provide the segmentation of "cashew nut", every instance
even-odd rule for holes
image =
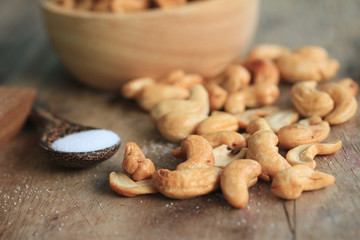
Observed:
[[[237,118],[233,115],[228,113],[222,112],[218,112],[217,114],[213,114],[200,123],[196,131],[197,134],[201,135],[219,131],[237,131],[239,127]]]
[[[132,80],[122,86],[121,93],[123,97],[132,99],[136,99],[145,86],[151,85],[155,83],[155,81],[153,78],[143,77],[145,78],[140,78]]]
[[[188,89],[193,85],[198,84],[202,84],[204,81],[203,77],[197,74],[187,74],[182,70],[175,70],[171,72],[165,78],[160,80],[163,83],[172,85]]]
[[[273,180],[271,187],[272,193],[281,198],[290,200],[295,199],[299,197],[303,191],[307,191],[316,190],[332,185],[335,181],[334,177],[328,174],[316,171],[304,165],[295,165],[278,173]]]
[[[198,168],[206,168],[214,166],[214,157],[212,147],[207,140],[200,136],[196,135],[191,135],[182,141],[181,146],[181,151],[186,154],[187,160],[176,167],[176,170],[180,170]]]
[[[254,134],[256,132],[264,130],[271,130],[271,128],[265,119],[260,117],[260,118],[255,119],[251,121],[250,122],[247,126],[246,128],[246,132],[250,134]]]
[[[257,162],[253,160],[247,159],[243,159],[234,161],[226,166],[221,174],[221,178],[220,182],[222,191],[226,199],[230,205],[236,208],[243,208],[247,206],[249,199],[249,195],[248,188],[254,185],[257,181],[258,176],[261,174],[261,165]]]
[[[280,79],[280,75],[279,70],[277,66],[272,60],[268,59],[250,59],[245,62],[245,67],[252,73],[253,77],[253,82],[256,84],[261,84],[266,83],[274,85],[278,84]]]
[[[349,121],[355,114],[357,110],[357,103],[356,99],[351,95],[346,87],[341,84],[335,83],[330,83],[319,86],[319,90],[325,92],[330,95],[330,97],[334,100],[335,108],[329,114],[325,116],[324,120],[328,122],[329,124],[334,125],[343,123]]]
[[[336,152],[340,149],[342,145],[342,141],[335,141],[337,142],[325,143],[317,143],[300,145],[288,151],[287,156],[286,154],[286,159],[292,166],[300,164],[305,165],[310,168],[315,169],[316,165],[316,161],[315,163],[314,158],[316,155],[325,155],[332,154]]]
[[[275,60],[284,55],[291,53],[291,51],[289,48],[274,44],[260,44],[251,49],[250,53],[249,53],[247,58],[250,59],[268,59]]]
[[[237,64],[233,64],[228,67],[225,71],[223,75],[224,75],[224,78],[221,85],[225,90],[229,93],[235,92],[248,86],[250,82],[251,78],[251,76],[249,72],[246,68],[242,66]]]
[[[177,170],[172,171],[165,169],[161,169],[155,172],[152,178],[153,186],[161,193],[166,196],[170,198],[179,199],[186,199],[195,197],[207,194],[219,188],[220,177],[222,169],[214,167],[210,167],[210,168]]]
[[[152,183],[152,180],[150,179],[135,182],[122,172],[114,173],[116,172],[111,172],[109,178],[110,186],[114,191],[123,196],[130,197],[136,196],[138,195],[155,193],[158,191],[153,187]]]
[[[299,82],[293,85],[291,89],[291,95],[293,104],[299,113],[305,117],[309,117],[315,115],[322,117],[326,115],[333,110],[334,106],[334,102],[331,97],[327,93],[320,91],[316,90],[317,82],[315,81],[305,81],[303,82]]]
[[[224,145],[227,149],[226,152],[234,152],[239,151],[245,147],[246,147],[246,142],[244,138],[241,134],[234,131],[217,131],[219,132],[214,132],[207,134],[201,135],[203,138],[207,140],[212,147],[213,149],[214,154],[215,154],[217,147]],[[172,151],[171,153],[174,157],[181,158],[186,158],[186,153],[185,153],[181,150],[181,146]]]
[[[351,94],[352,94],[355,98],[357,94],[359,89],[359,84],[354,81],[353,79],[349,78],[345,78],[341,80],[338,83],[346,87]]]
[[[265,116],[276,112],[279,111],[279,108],[272,106],[265,106],[267,107],[263,107],[254,109],[246,110],[245,112],[238,114],[233,114],[237,117],[238,121],[239,127],[245,129],[250,122],[251,121],[258,118],[263,117]]]
[[[170,85],[156,83],[158,84],[151,84],[143,87],[142,92],[141,90],[137,97],[137,101],[140,107],[147,111],[149,111],[158,103],[164,100],[169,99],[183,99],[188,98],[190,94],[188,90],[181,87]]]
[[[228,92],[221,87],[216,83],[214,82],[209,82],[204,85],[206,89],[208,92],[209,96],[210,110],[218,110],[222,108],[227,100],[228,94]]]
[[[333,59],[328,59],[327,52],[323,49],[319,47],[307,46],[293,52],[292,54],[288,54],[281,57],[277,60],[277,64],[279,68],[282,79],[287,82],[307,81],[311,80],[318,81],[322,81],[327,80],[336,75],[339,68],[339,62]]]
[[[174,112],[176,113],[171,113],[167,114],[159,119],[156,124],[159,131],[163,137],[172,142],[178,142],[182,140],[188,136],[195,133],[199,125],[203,120],[208,117],[202,113],[184,113],[182,112],[178,113]]]
[[[274,84],[267,82],[262,82],[264,83],[259,83],[252,85],[251,85],[243,90],[243,91],[245,95],[245,103],[246,107],[253,108],[264,106],[271,105],[276,101],[279,96],[280,92],[278,86]]]
[[[262,171],[259,177],[265,181],[270,181],[280,171],[290,167],[290,164],[278,153],[278,149],[276,146],[278,142],[278,138],[274,132],[267,130],[262,130],[264,131],[259,131],[253,134],[250,138],[248,142],[248,148],[246,158],[255,160],[259,162],[262,167]]]
[[[291,109],[286,109],[288,110],[282,110],[278,112],[265,116],[265,119],[266,121],[274,132],[277,133],[278,133],[281,128],[285,126],[289,125],[297,121],[299,117],[299,114],[295,111]]]
[[[218,167],[223,168],[233,161],[240,159],[244,159],[246,155],[247,151],[247,148],[243,148],[239,151],[235,151],[233,150],[228,146],[224,144],[225,145],[221,145],[213,149],[214,156],[215,162],[215,167]]]
[[[236,92],[230,93],[226,101],[224,106],[224,110],[229,113],[235,114],[244,112],[246,107],[245,96],[245,95],[244,91],[238,91]]]
[[[284,127],[279,130],[278,134],[279,142],[282,147],[286,149],[290,149],[303,144],[316,143],[322,142],[323,140],[327,138],[330,132],[330,127],[328,122],[324,121],[318,116],[314,116],[309,118],[302,120],[297,123],[290,125]]]
[[[129,174],[133,175],[131,176],[134,181],[138,181],[150,178],[155,171],[155,167],[152,161],[151,160],[146,158],[136,143],[132,142],[128,142],[127,144],[126,142],[126,147],[125,151],[124,158],[122,165],[123,170]]]
[[[209,99],[208,94],[205,88],[201,85],[196,84],[190,88],[190,96],[188,100],[173,99],[165,100],[158,103],[151,111],[151,115],[152,119],[156,122],[158,120],[162,117],[170,113],[199,113],[206,116],[209,112]]]

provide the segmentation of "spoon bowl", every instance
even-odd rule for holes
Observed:
[[[40,145],[50,159],[54,161],[61,166],[75,168],[82,168],[91,166],[110,158],[114,155],[119,148],[121,143],[121,139],[115,144],[106,148],[92,151],[82,152],[69,152],[59,151],[52,148],[52,144],[57,140],[74,133],[78,133],[84,131],[99,129],[93,127],[85,126],[67,121],[54,114],[46,105],[39,103],[33,105],[32,114],[32,118],[42,126],[44,127],[44,131],[40,139]]]

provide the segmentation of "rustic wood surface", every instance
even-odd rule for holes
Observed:
[[[110,129],[122,136],[123,144],[114,157],[92,168],[77,170],[61,168],[44,157],[38,145],[40,131],[34,124],[28,123],[18,137],[0,150],[0,239],[204,239],[358,239],[360,232],[360,118],[360,112],[348,123],[333,127],[328,140],[343,140],[343,148],[334,155],[317,157],[317,169],[335,175],[336,183],[332,186],[322,190],[304,193],[297,201],[283,201],[271,194],[268,183],[260,182],[250,190],[251,199],[247,208],[240,210],[232,209],[219,191],[202,197],[188,200],[170,200],[158,194],[131,198],[124,198],[114,193],[109,187],[108,176],[110,172],[120,170],[125,141],[136,141],[148,157],[154,160],[156,166],[173,168],[179,161],[169,156],[169,151],[176,145],[167,142],[159,135],[147,114],[140,110],[134,102],[122,99],[116,92],[97,91],[78,83],[70,76],[59,62],[50,47],[42,26],[40,12],[35,1],[14,0],[0,2],[0,81],[2,85],[35,87],[38,91],[38,99],[45,101],[66,119],[87,125]],[[320,1],[304,0],[273,0],[262,2],[260,24],[254,43],[269,42],[295,47],[307,44],[316,44],[327,48],[333,57],[343,63],[338,77],[351,76],[359,82],[360,50],[360,2],[356,0],[341,1],[337,0]],[[278,105],[289,105],[289,85],[283,85]]]

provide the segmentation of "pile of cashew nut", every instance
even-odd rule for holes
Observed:
[[[317,84],[335,76],[339,68],[339,62],[329,58],[327,52],[321,47],[307,46],[294,50],[272,44],[263,44],[253,48],[245,59],[232,64],[222,73],[210,79],[205,79],[201,76],[177,70],[160,79],[144,78],[132,80],[122,87],[122,96],[136,100],[143,109],[150,112],[151,118],[163,137],[172,142],[180,142],[180,146],[171,152],[174,157],[186,159],[173,170],[165,169],[157,170],[151,160],[147,159],[136,144],[132,142],[127,143],[122,168],[127,174],[120,172],[110,174],[110,187],[121,195],[128,197],[159,192],[170,198],[183,199],[204,195],[220,188],[231,206],[241,209],[248,204],[249,198],[248,188],[256,184],[258,178],[271,183],[271,192],[282,199],[297,199],[303,191],[317,190],[331,185],[336,181],[333,176],[315,170],[316,166],[315,155],[335,154],[341,147],[342,141],[322,143],[329,135],[331,126],[347,122],[354,116],[357,110],[356,96],[358,91],[358,83],[348,78],[336,82]],[[273,105],[276,101],[280,93],[278,85],[280,80],[291,83],[291,97],[293,108],[281,109]],[[287,151],[286,157],[279,154],[279,147]]]

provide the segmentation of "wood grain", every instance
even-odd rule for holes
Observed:
[[[59,167],[43,156],[38,145],[40,133],[35,125],[28,123],[19,136],[0,150],[0,239],[191,239],[358,239],[360,226],[360,116],[360,110],[349,123],[333,127],[327,141],[343,140],[343,148],[334,155],[316,157],[318,170],[333,174],[337,182],[331,187],[317,191],[304,193],[297,201],[283,201],[271,194],[269,184],[261,181],[250,189],[250,202],[248,208],[237,210],[230,207],[220,191],[198,198],[179,201],[168,199],[158,194],[128,198],[120,197],[110,189],[108,179],[110,171],[120,171],[124,147],[112,158],[92,168],[81,170],[70,170]],[[0,1],[0,31],[0,50],[0,81],[1,85],[35,87],[38,91],[38,98],[52,106],[61,116],[71,121],[112,130],[121,135],[123,143],[135,140],[157,167],[174,168],[179,161],[168,154],[176,145],[165,141],[158,133],[148,115],[139,109],[134,102],[122,99],[114,92],[104,92],[87,88],[72,79],[56,58],[49,45],[42,26],[38,6],[31,0]],[[290,47],[296,47],[307,44],[317,44],[326,47],[332,56],[340,60],[342,64],[339,77],[351,76],[359,83],[360,49],[360,3],[356,0],[343,1],[335,0],[322,1],[300,0],[274,0],[262,2],[260,26],[254,43],[267,42],[283,44]],[[289,106],[289,85],[281,85],[281,95],[277,105]]]

